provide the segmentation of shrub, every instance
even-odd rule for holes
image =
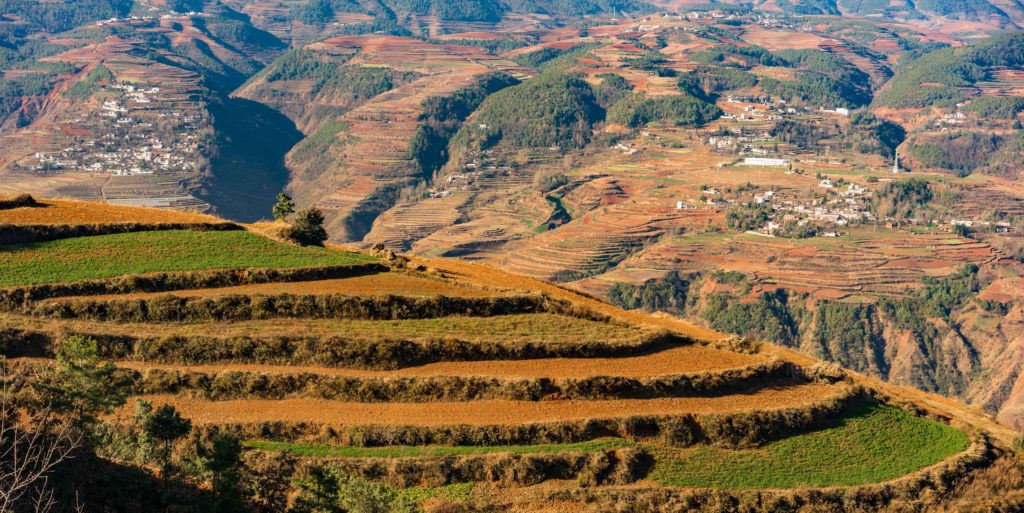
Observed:
[[[37,203],[31,195],[27,194],[21,194],[10,198],[0,198],[0,210],[8,210],[17,208],[37,206]]]
[[[299,211],[295,220],[285,234],[289,239],[302,245],[309,245],[322,246],[328,237],[324,224],[325,220],[324,214],[318,209],[314,207]]]

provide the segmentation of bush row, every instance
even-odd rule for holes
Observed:
[[[281,318],[380,320],[422,319],[462,315],[482,317],[517,314],[546,313],[564,314],[596,320],[606,320],[607,318],[580,308],[567,301],[555,299],[543,294],[478,298],[440,296],[429,298],[397,296],[351,296],[339,294],[311,295],[280,294],[263,296],[229,295],[214,297],[182,297],[167,295],[149,299],[94,300],[90,299],[66,300],[53,300],[37,304],[33,310],[32,315],[50,318],[132,323],[143,322],[190,322],[235,321]]]
[[[267,422],[223,425],[243,438],[288,441],[298,440],[358,446],[433,445],[465,446],[526,445],[581,442],[604,437],[619,437],[651,441],[674,447],[683,447],[704,443],[740,448],[755,447],[776,439],[828,425],[856,401],[868,399],[861,387],[845,387],[842,392],[806,407],[724,414],[656,416],[635,416],[607,419],[585,419],[557,422],[511,425],[388,426],[380,425],[337,426],[321,423]]]
[[[443,361],[516,360],[559,357],[572,358],[634,356],[693,342],[667,332],[638,335],[635,340],[619,342],[566,340],[555,342],[491,342],[469,341],[454,338],[417,340],[348,338],[344,336],[318,337],[246,337],[169,336],[165,337],[129,336],[101,334],[82,334],[97,341],[101,355],[105,358],[187,365],[223,363],[338,367],[379,370],[391,370]],[[70,333],[54,334],[25,330],[0,330],[0,353],[10,357],[53,357],[55,347]]]
[[[390,267],[375,263],[291,268],[241,269],[158,273],[141,275],[130,275],[112,278],[69,283],[44,284],[11,288],[0,290],[0,308],[10,311],[24,308],[33,302],[62,297],[161,292],[181,290],[227,287],[265,283],[329,280],[374,274],[388,271]]]
[[[970,448],[960,455],[901,478],[883,483],[850,487],[772,491],[732,491],[708,489],[687,489],[663,487],[618,489],[614,488],[592,489],[564,489],[553,492],[547,499],[584,502],[596,505],[598,510],[631,513],[655,511],[667,513],[737,513],[741,512],[788,513],[796,511],[846,513],[930,511],[939,507],[950,495],[951,491],[969,479],[974,471],[991,464],[996,455],[990,440],[977,433]]]
[[[643,450],[635,448],[624,448],[591,453],[569,452],[546,454],[488,454],[439,457],[384,458],[299,458],[252,450],[244,455],[246,467],[265,475],[280,476],[285,479],[299,475],[314,465],[326,465],[341,470],[344,474],[381,482],[391,487],[402,488],[417,486],[439,487],[457,483],[486,482],[504,486],[531,486],[550,479],[575,479],[584,484],[593,485],[619,485],[632,483],[646,476],[653,464],[653,458]]]
[[[0,225],[0,240],[7,244],[19,244],[43,242],[68,238],[152,231],[178,230],[215,231],[232,231],[245,229],[240,225],[228,222],[218,223],[171,223],[167,224],[133,223],[76,225],[55,224],[51,225]]]
[[[342,401],[381,402],[469,401],[498,399],[522,401],[537,401],[551,398],[586,400],[706,396],[753,390],[767,384],[798,384],[799,369],[790,362],[775,361],[754,367],[696,374],[637,378],[604,376],[575,379],[525,378],[508,379],[479,376],[444,376],[371,378],[308,373],[284,374],[232,371],[209,373],[161,369],[130,372],[135,394],[185,394],[212,400],[313,398]]]

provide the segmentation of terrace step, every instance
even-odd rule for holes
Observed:
[[[775,388],[762,388],[751,393],[709,397],[580,401],[570,400],[532,401],[490,400],[459,402],[413,403],[368,403],[305,399],[211,401],[164,395],[141,396],[155,405],[172,404],[197,426],[293,424],[297,427],[315,427],[319,432],[325,424],[336,429],[364,426],[384,429],[391,428],[419,433],[425,444],[432,440],[418,427],[440,432],[473,431],[473,427],[491,429],[505,427],[530,429],[535,437],[540,426],[562,423],[590,423],[604,419],[617,423],[636,417],[727,416],[732,414],[749,415],[756,412],[770,414],[795,410],[838,409],[837,403],[848,399],[854,390],[845,385],[804,384]],[[599,430],[567,433],[563,427],[563,436],[584,439],[610,435]],[[403,436],[396,436],[393,443],[404,443]],[[125,406],[122,414],[131,414]]]

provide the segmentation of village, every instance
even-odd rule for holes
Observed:
[[[70,171],[110,174],[116,176],[195,173],[205,151],[204,130],[210,123],[200,102],[192,92],[165,88],[149,84],[121,82],[105,86],[89,101],[102,103],[99,109],[80,109],[80,116],[69,120],[65,131],[72,134],[71,144],[58,151],[48,152],[36,152],[18,162],[16,166],[39,175],[55,174]]]

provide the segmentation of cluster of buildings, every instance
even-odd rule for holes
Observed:
[[[830,179],[823,179],[818,185],[836,193],[812,200],[789,194],[781,194],[774,191],[766,191],[753,197],[756,204],[768,204],[775,212],[775,216],[755,233],[762,235],[777,236],[787,223],[794,222],[799,226],[810,224],[826,227],[817,234],[821,236],[839,236],[838,229],[853,224],[873,221],[876,216],[870,211],[868,198],[871,193],[865,187],[852,183],[841,189]]]
[[[965,105],[962,103],[957,103],[954,111],[949,113],[944,114],[934,122],[934,128],[944,131],[948,131],[957,126],[963,125],[966,119],[966,115],[960,109]]]
[[[764,146],[774,140],[767,130],[748,130],[738,127],[731,127],[727,134],[710,136],[707,140],[707,144],[714,150],[721,152],[743,155],[747,154],[759,156],[768,155],[770,151]]]
[[[87,108],[67,125],[75,135],[63,149],[51,152],[38,152],[19,163],[20,167],[27,168],[38,174],[50,174],[68,171],[80,171],[125,176],[184,173],[194,173],[204,151],[202,129],[210,123],[199,103],[192,101],[183,101],[180,94],[171,92],[167,94],[158,86],[119,83],[106,86],[91,102],[99,100],[99,108]]]
[[[163,14],[159,16],[133,16],[122,18],[112,18],[95,22],[95,25],[99,27],[113,26],[127,24],[151,23],[162,20],[178,19],[196,17],[209,17],[210,15],[206,13],[192,11],[187,13]]]
[[[434,187],[427,192],[428,196],[433,198],[440,197],[446,197],[457,191],[470,191],[480,189],[481,182],[489,178],[504,176],[510,176],[513,172],[512,167],[498,162],[493,150],[486,150],[480,151],[472,150],[470,154],[471,160],[465,164],[461,173],[448,175],[443,182],[436,183]]]

